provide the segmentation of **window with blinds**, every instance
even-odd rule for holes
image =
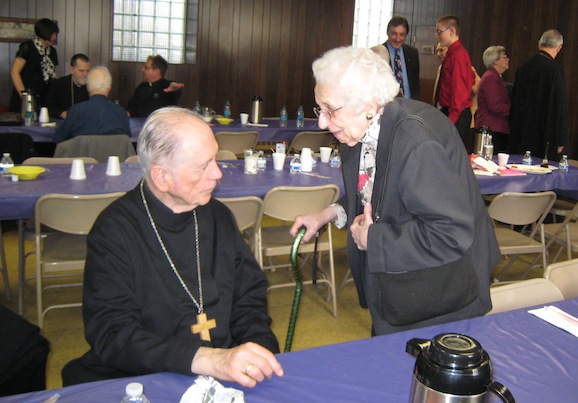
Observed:
[[[112,60],[119,61],[144,62],[148,56],[159,54],[171,64],[195,63],[198,0],[191,1],[183,0],[114,0],[113,11]]]

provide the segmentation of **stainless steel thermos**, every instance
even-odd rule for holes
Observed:
[[[250,122],[253,123],[261,123],[262,121],[263,109],[263,99],[259,96],[254,96],[252,99],[251,105]]]
[[[461,334],[448,333],[435,336],[432,340],[412,339],[406,343],[406,352],[416,357],[409,399],[410,403],[438,402],[451,403],[474,403],[489,402],[491,393],[498,395],[503,402],[515,403],[514,398],[507,388],[498,382],[493,381],[492,368],[489,355],[476,340],[468,336]]]

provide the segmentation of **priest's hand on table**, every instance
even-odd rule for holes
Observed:
[[[274,374],[278,376],[283,376],[283,370],[281,365],[270,351],[259,345],[251,342],[248,342],[237,347],[225,349],[202,347],[198,350],[193,360],[191,368],[193,373],[201,375],[207,375],[223,381],[231,381],[236,382],[245,387],[253,387],[267,378],[271,378]]]

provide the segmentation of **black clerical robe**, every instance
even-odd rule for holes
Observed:
[[[83,357],[83,363],[91,369],[103,371],[118,370],[131,374],[142,374],[168,371],[191,375],[191,361],[200,346],[227,348],[251,341],[259,344],[273,352],[278,352],[278,343],[270,328],[271,320],[267,313],[267,281],[262,271],[238,230],[231,212],[221,203],[213,199],[206,205],[197,208],[203,305],[208,319],[215,319],[217,327],[210,330],[212,344],[202,341],[199,334],[191,334],[191,325],[196,323],[197,308],[183,288],[171,267],[155,235],[141,199],[140,185],[106,209],[97,220],[87,240],[88,252],[84,281],[83,308],[86,338],[92,349]],[[195,231],[193,212],[175,214],[153,196],[145,186],[146,198],[161,237],[175,266],[194,297],[199,301],[199,285],[197,280]]]
[[[516,154],[522,154],[529,149],[534,157],[541,158],[546,154],[546,144],[549,143],[548,152],[548,159],[558,162],[561,156],[557,151],[558,146],[564,146],[563,154],[569,154],[568,146],[569,142],[568,113],[568,104],[564,74],[560,65],[546,52],[540,51],[518,68],[513,89],[512,98],[509,146],[509,152]]]
[[[128,104],[127,109],[131,116],[132,117],[147,117],[154,111],[160,108],[168,106],[177,105],[181,94],[181,90],[176,91],[166,92],[164,90],[169,87],[172,81],[163,78],[153,83],[143,82],[136,88],[134,93]]]
[[[48,107],[49,115],[54,118],[61,118],[62,112],[68,111],[72,106],[81,102],[87,101],[89,97],[88,91],[85,85],[75,85],[72,80],[72,75],[68,75],[52,82],[48,89],[46,101],[46,106]]]

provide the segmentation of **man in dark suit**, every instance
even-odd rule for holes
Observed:
[[[419,72],[420,69],[419,62],[418,50],[414,47],[404,43],[409,32],[409,24],[407,19],[402,16],[394,16],[388,23],[387,30],[388,40],[383,44],[374,46],[371,49],[389,63],[401,87],[400,95],[402,95],[406,98],[419,100],[420,91]]]
[[[538,43],[539,52],[518,67],[513,88],[510,121],[509,149],[511,153],[522,154],[529,149],[533,156],[541,158],[546,155],[549,160],[559,161],[563,154],[570,154],[569,146],[569,129],[568,98],[563,68],[555,60],[563,46],[563,37],[559,31],[551,29],[544,32]]]
[[[69,108],[74,105],[89,100],[89,95],[86,86],[88,73],[91,67],[89,58],[83,54],[75,54],[71,59],[69,69],[70,74],[66,76],[53,81],[48,90],[46,101],[50,117],[65,119]]]

